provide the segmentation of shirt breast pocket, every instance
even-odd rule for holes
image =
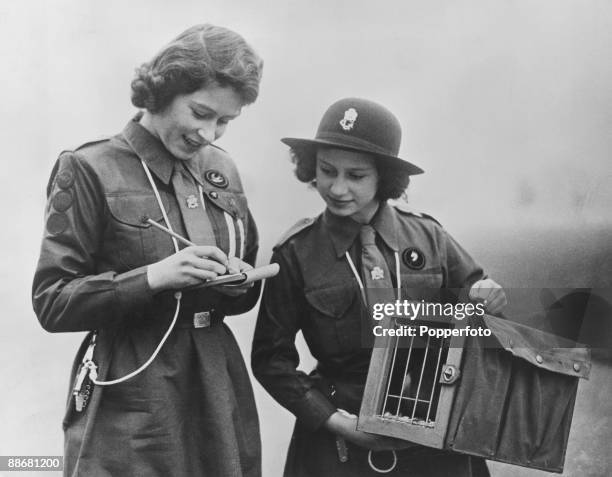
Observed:
[[[149,218],[165,226],[163,215],[156,198],[152,193],[142,192],[129,192],[131,193],[110,194],[106,196],[111,218],[111,253],[115,256],[119,263],[120,268],[128,270],[153,263],[163,258],[169,254],[168,249],[172,250],[171,238],[163,232],[153,227],[145,220]],[[162,195],[162,200],[166,213],[170,213],[168,201]]]
[[[411,300],[439,301],[441,294],[441,288],[443,281],[442,269],[438,267],[419,271],[409,270],[401,272],[402,282],[402,299]]]
[[[323,285],[314,289],[307,290],[304,295],[310,307],[309,322],[304,325],[304,335],[311,348],[317,348],[316,357],[334,355],[360,346],[361,332],[361,308],[356,287],[345,284],[335,284],[331,285]]]

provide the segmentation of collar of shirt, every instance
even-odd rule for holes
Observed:
[[[143,113],[138,113],[135,117],[130,120],[123,130],[123,134],[127,142],[135,152],[146,164],[149,168],[164,184],[168,185],[170,182],[174,166],[178,160],[168,151],[160,140],[139,123]],[[202,185],[201,175],[196,161],[183,161],[184,166],[189,170],[195,181]]]
[[[326,209],[323,216],[323,222],[329,233],[330,238],[335,250],[337,257],[342,256],[351,246],[359,235],[359,232],[362,225],[349,217],[344,217],[336,216]],[[391,206],[382,201],[370,224],[377,232],[388,247],[396,252],[399,250],[397,234],[396,217]]]

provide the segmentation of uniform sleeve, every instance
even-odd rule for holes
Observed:
[[[301,281],[297,276],[297,265],[281,251],[273,254],[271,261],[280,265],[280,274],[266,282],[258,316],[252,350],[252,370],[257,379],[273,398],[295,415],[304,425],[312,429],[317,429],[337,410],[326,396],[315,387],[312,378],[297,369],[299,362],[299,355],[295,345],[296,334],[300,330],[304,312],[307,308],[302,290]]]
[[[103,190],[94,171],[73,152],[61,155],[50,179],[45,217],[45,226],[40,255],[32,286],[33,308],[43,328],[51,332],[78,331],[94,330],[114,326],[123,321],[135,310],[152,303],[153,297],[146,278],[146,266],[119,274],[112,272],[98,273],[96,257],[100,250],[104,234],[106,209]]]
[[[467,292],[474,283],[485,276],[483,270],[463,247],[451,236],[446,231],[442,230],[443,236],[443,252],[445,256],[445,288],[456,290],[458,294],[467,296]]]
[[[224,295],[222,298],[222,304],[225,315],[236,315],[245,313],[253,308],[259,299],[261,288],[261,281],[257,281],[250,290],[240,297],[232,297]],[[256,260],[259,246],[258,231],[250,210],[248,210],[247,227],[246,233],[247,237],[243,261],[255,267]]]

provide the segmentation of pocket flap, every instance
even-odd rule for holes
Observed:
[[[227,191],[215,189],[204,188],[204,192],[213,204],[214,204],[235,218],[244,220],[247,215],[247,200],[244,194],[232,191]]]
[[[440,294],[440,289],[443,281],[441,268],[428,270],[415,272],[416,271],[402,272],[402,298],[415,300],[422,299],[429,301],[437,301]]]
[[[306,299],[312,307],[324,315],[336,318],[342,317],[353,303],[357,295],[355,287],[343,285],[331,285],[305,291]]]
[[[163,215],[156,198],[152,193],[144,192],[132,192],[128,194],[107,195],[106,198],[110,212],[114,219],[121,223],[136,227],[145,228],[152,227],[146,221],[147,217],[159,222],[163,219]],[[162,202],[167,213],[169,213],[169,202],[162,197]]]

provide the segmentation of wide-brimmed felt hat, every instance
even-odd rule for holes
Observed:
[[[369,153],[378,158],[382,158],[402,168],[411,175],[420,174],[424,172],[421,168],[403,159],[398,156],[401,139],[401,126],[396,117],[387,109],[379,104],[368,100],[357,98],[344,98],[331,105],[323,115],[314,139],[293,138],[289,137],[281,138],[282,142],[295,149],[314,148],[321,146],[336,147],[348,150]]]

